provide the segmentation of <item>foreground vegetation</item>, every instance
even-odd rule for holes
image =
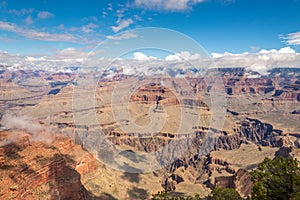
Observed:
[[[283,157],[279,156],[272,160],[267,158],[263,162],[258,165],[257,169],[250,172],[251,176],[254,183],[253,189],[251,195],[251,200],[300,200],[300,172],[299,161],[295,159],[291,158],[287,159]],[[208,197],[203,198],[203,200],[241,200],[243,199],[238,192],[237,192],[232,188],[214,188],[211,193]],[[164,191],[157,194],[153,195],[153,200],[199,200],[201,199],[199,195],[192,197],[172,197],[168,191]]]
[[[259,164],[257,169],[250,172],[252,179],[254,183],[252,194],[252,199],[255,200],[270,200],[268,199],[277,200],[291,200],[300,199],[300,173],[299,162],[295,159],[287,159],[280,156],[272,160],[267,158],[260,164]]]

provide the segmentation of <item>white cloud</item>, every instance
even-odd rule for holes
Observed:
[[[132,55],[134,55],[134,59],[139,60],[149,60],[149,57],[148,57],[144,54],[140,52],[136,52]]]
[[[254,53],[258,52],[261,48],[258,46],[251,46],[250,48],[252,53]]]
[[[290,47],[283,47],[285,48],[281,48],[280,50],[273,49],[269,50],[262,49],[258,54],[268,54],[272,53],[283,54],[295,54],[296,52],[295,50]]]
[[[182,51],[182,52],[166,56],[165,60],[168,61],[177,61],[192,60],[200,59],[201,56],[198,54],[191,54],[190,52],[186,51]]]
[[[288,45],[300,45],[300,32],[294,32],[296,33],[291,33],[286,35],[282,35],[278,36],[281,38],[279,39],[283,39]]]
[[[60,63],[62,67],[63,66],[69,65],[76,63],[81,63],[87,56],[88,58],[89,53],[82,50],[83,49],[78,49],[70,47],[70,48],[63,49],[55,52],[55,54],[50,56],[35,57],[29,56],[27,56],[23,59],[29,63],[35,63],[35,64],[48,66],[50,64],[48,63],[56,64]]]
[[[6,128],[13,129],[22,130],[22,131],[24,135],[24,129],[25,131],[27,136],[30,135],[29,140],[32,141],[45,142],[43,143],[51,144],[54,139],[54,137],[53,133],[45,132],[46,128],[37,121],[27,116],[17,116],[9,114],[5,114],[2,119],[1,122]],[[0,146],[3,146],[11,143],[15,143],[25,136],[15,131],[11,131],[13,133],[7,136],[6,140],[0,141]]]
[[[113,11],[112,4],[113,3],[109,3],[108,6],[107,10],[112,11]]]
[[[108,15],[108,13],[104,11],[102,13],[102,18],[106,18]]]
[[[116,40],[121,40],[126,39],[137,38],[138,36],[138,35],[132,32],[126,32],[116,35],[112,36],[108,36],[106,37],[107,39]]]
[[[184,51],[179,53],[167,56],[165,59],[161,59],[145,55],[143,52],[135,52],[133,55],[133,59],[116,59],[113,64],[115,66],[124,73],[129,74],[159,75],[168,74],[173,77],[182,76],[188,73],[198,73],[196,69],[207,66],[211,66],[210,60],[206,57],[202,57],[198,54],[194,54]],[[99,59],[99,52],[88,53],[83,49],[67,48],[56,52],[50,56],[40,56],[36,57],[32,56],[20,56],[0,51],[0,65],[9,65],[11,70],[20,69],[43,69],[51,72],[56,71],[68,70],[67,67],[74,66],[81,66],[84,61],[86,67],[97,66],[97,70],[101,71],[107,66],[111,64],[112,60],[105,58]],[[213,53],[211,59],[214,64],[213,66],[222,68],[227,67],[233,68],[236,67],[243,67],[249,70],[256,71],[262,74],[266,74],[271,68],[286,67],[300,67],[300,54],[296,52],[290,47],[286,47],[278,50],[273,49],[269,50],[262,50],[257,53],[250,53],[246,52],[241,54],[223,53]],[[93,59],[85,60],[88,56],[95,57],[92,55],[96,55],[94,61]],[[86,61],[89,61],[87,65]]]
[[[190,9],[193,5],[204,2],[206,0],[135,0],[134,3],[136,6],[141,7],[146,9],[155,10],[178,11],[184,11]]]
[[[94,29],[98,27],[97,25],[93,23],[90,23],[82,27],[82,31],[86,33],[89,33],[94,31]]]
[[[16,32],[18,28],[14,25],[14,24],[2,21],[0,21],[0,29],[3,30],[12,32]]]
[[[42,32],[34,30],[23,30],[16,32],[19,33],[24,36],[31,39],[47,41],[64,41],[73,42],[78,39],[74,36],[70,34],[53,34],[45,32]]]
[[[31,39],[47,41],[63,41],[74,42],[79,39],[70,34],[55,34],[44,32],[34,30],[30,29],[24,29],[20,27],[15,24],[2,21],[0,21],[0,30],[2,30],[16,33],[27,38]]]
[[[138,15],[134,15],[135,20],[140,21],[144,20]]]
[[[143,53],[141,52],[136,52],[132,55],[134,56],[133,59],[141,61],[143,60],[144,61],[154,59],[158,59],[156,57],[150,56],[149,57]]]
[[[120,31],[128,27],[132,24],[133,24],[133,20],[129,18],[130,19],[122,19],[117,21],[117,26],[113,26],[111,27],[112,29],[115,33]]]
[[[61,50],[57,51],[53,57],[57,59],[79,59],[81,60],[87,57],[88,55],[88,53],[83,51],[84,50],[74,48],[70,47],[72,48],[68,48]]]
[[[46,19],[51,18],[55,16],[54,14],[47,11],[40,11],[40,13],[39,11],[37,15],[38,19]]]
[[[297,52],[295,50],[290,47],[285,47],[283,48],[282,48],[277,52],[280,53],[294,54]]]
[[[70,48],[63,49],[56,52],[52,55],[38,56],[22,56],[0,51],[0,65],[10,66],[6,68],[10,70],[25,69],[23,70],[30,69],[42,69],[47,71],[54,72],[60,71],[68,69],[68,67],[73,66],[79,66],[83,63],[84,59],[90,55],[94,55],[92,53],[90,54],[82,49],[78,49],[70,47]]]
[[[250,70],[256,71],[262,74],[266,74],[268,70],[278,67],[300,67],[299,62],[300,64],[300,54],[290,47],[286,47],[279,50],[274,49],[268,50],[264,49],[257,53],[250,53],[246,52],[242,54],[237,54],[223,53],[225,54],[213,53],[211,54],[214,62],[218,67],[244,67]]]
[[[7,114],[9,115],[4,115],[2,122],[6,128],[13,129],[25,130],[31,133],[35,133],[39,132],[43,130],[43,127],[38,123],[34,123],[29,117],[25,116],[21,116],[17,117],[12,115]]]

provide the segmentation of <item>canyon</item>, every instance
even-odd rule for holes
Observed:
[[[117,74],[112,78],[106,79],[92,73],[82,74],[60,72],[52,73],[41,70],[0,71],[0,169],[1,185],[0,198],[11,199],[150,199],[151,195],[163,190],[168,190],[173,195],[188,196],[198,194],[202,197],[206,197],[214,186],[235,188],[244,198],[250,197],[252,184],[249,172],[256,167],[265,157],[272,158],[279,156],[300,158],[300,70],[287,68],[270,70],[269,74],[251,78],[248,71],[242,68],[220,68],[220,79],[213,84],[208,81],[215,79],[214,71],[208,71],[202,79],[190,77],[185,79],[164,77],[147,78],[143,79]]]

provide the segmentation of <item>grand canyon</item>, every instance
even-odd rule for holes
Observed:
[[[223,188],[233,188],[244,198],[250,198],[253,184],[249,172],[265,159],[280,156],[300,159],[300,70],[296,68],[271,68],[266,75],[243,68],[226,68],[210,69],[201,77],[189,77],[181,78],[167,77],[143,78],[126,75],[116,70],[113,75],[107,76],[108,71],[101,74],[95,72],[79,73],[75,67],[69,72],[51,72],[44,70],[9,70],[7,66],[1,66],[0,75],[0,184],[0,199],[151,199],[152,195],[166,190],[173,196],[189,197],[197,194],[204,199],[215,186]],[[211,86],[209,82],[216,77],[218,72],[218,81]]]

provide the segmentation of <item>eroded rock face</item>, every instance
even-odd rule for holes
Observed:
[[[225,177],[216,177],[215,180],[215,185],[214,185],[215,187],[226,188],[233,188],[235,187],[234,182],[234,178],[236,177],[232,176],[225,176],[227,177],[223,176]]]
[[[178,175],[174,174],[173,174],[169,177],[168,177],[162,185],[163,188],[168,191],[172,191],[176,189],[176,185],[182,182],[184,182],[184,179]]]
[[[266,123],[262,123],[261,121],[254,119],[247,118],[239,123],[237,127],[230,133],[223,131],[214,130],[217,132],[215,133],[220,133],[220,135],[213,147],[212,150],[221,149],[230,150],[239,148],[241,144],[247,144],[247,142],[253,142],[253,143],[265,146],[277,146],[280,142],[283,135],[281,131],[273,129],[272,125]],[[174,134],[171,133],[167,134],[158,134],[153,138],[137,138],[131,137],[127,134],[114,132],[114,134],[112,134],[111,141],[119,145],[126,145],[131,146],[139,150],[144,150],[147,152],[151,152],[156,151],[162,146],[167,144],[174,139]],[[191,144],[189,146],[189,152],[193,152],[196,154],[201,147],[204,138],[210,129],[203,127],[199,127],[199,130],[195,131],[195,137],[191,137],[189,140]],[[191,134],[183,135],[185,134],[180,134],[175,137],[184,139],[189,138]],[[175,149],[180,150],[180,146]],[[292,139],[296,137],[291,136]]]
[[[221,159],[213,158],[209,155],[207,157],[207,169],[209,172],[210,175],[212,171],[218,171],[225,170],[227,173],[232,174],[236,173],[236,170],[230,167],[230,164],[226,161]],[[222,166],[222,168],[219,167]]]
[[[269,93],[274,92],[276,86],[273,82],[272,79],[260,78],[254,78],[256,79],[251,78],[239,77],[240,78],[234,77],[236,78],[231,78],[225,79],[226,89],[228,95],[232,95],[251,94],[265,94]]]
[[[246,198],[250,197],[253,186],[253,182],[251,180],[251,176],[248,171],[244,169],[241,169],[237,171],[234,177],[234,187],[239,194],[243,197]]]
[[[232,176],[220,177],[216,177],[214,186],[216,187],[225,188],[232,188],[236,190],[243,198],[248,198],[251,196],[251,192],[253,187],[253,183],[251,180],[251,176],[248,171],[244,169],[240,169]]]
[[[278,140],[276,145],[279,147],[295,147],[299,148],[300,147],[299,144],[300,138],[299,140],[298,135],[286,135],[282,137]]]
[[[235,149],[239,148],[239,147],[242,143],[246,143],[245,137],[239,134],[232,134],[230,135],[221,135],[218,139],[216,145],[215,144],[216,149],[224,149],[228,150]]]
[[[131,95],[130,100],[132,102],[146,104],[154,104],[168,106],[173,105],[177,105],[181,104],[182,105],[207,107],[207,105],[198,97],[197,99],[183,98],[178,98],[173,92],[171,88],[168,88],[160,84],[152,83],[149,84],[141,87],[137,89],[134,94]],[[187,97],[191,97],[194,95],[190,95],[189,92],[194,91],[196,94],[196,89],[191,89],[193,88],[189,86],[191,91],[186,91],[179,89],[177,85],[173,83],[174,90],[179,90],[182,94],[182,95]]]
[[[225,88],[228,95],[258,94],[271,94],[275,97],[277,97],[277,100],[284,101],[290,101],[290,100],[299,102],[299,86],[300,86],[298,78],[299,78],[299,71],[295,69],[296,70],[280,69],[275,69],[271,70],[269,75],[255,78],[247,78],[247,73],[244,69],[238,68],[234,71],[235,70],[229,68],[220,70],[222,77],[224,77]],[[252,74],[255,75],[260,75],[258,74]]]
[[[247,118],[247,120],[246,120],[241,123],[241,127],[240,130],[243,136],[249,141],[253,142],[257,144],[260,144],[264,146],[275,146],[276,142],[276,137],[281,135],[281,131],[274,130],[272,125],[271,124],[263,123],[261,121],[254,119]]]
[[[21,140],[17,143],[14,143],[2,146],[0,150],[2,161],[0,167],[1,181],[2,189],[0,193],[1,198],[6,199],[13,197],[16,199],[91,199],[94,197],[84,187],[81,182],[81,174],[77,171],[85,171],[81,170],[76,171],[75,167],[78,163],[62,153],[54,146],[50,146],[40,143],[32,142],[28,144],[27,139]],[[63,147],[67,149],[62,149],[62,151],[67,151],[68,145]],[[69,140],[64,139],[65,142]]]
[[[55,167],[40,168],[45,173],[34,178],[34,180],[39,180],[38,182],[28,182],[30,187],[35,188],[48,183],[54,184],[57,180],[62,187],[57,188],[52,186],[52,188],[47,190],[49,194],[55,198],[57,198],[58,193],[62,193],[67,198],[80,198],[71,195],[89,195],[80,182],[80,177],[79,173],[83,175],[88,173],[89,171],[97,168],[97,165],[93,165],[89,157],[84,157],[75,161],[71,168],[67,163],[67,159],[62,155],[55,155],[53,150],[54,158],[47,161],[49,166],[55,165]],[[203,138],[209,129],[203,128],[196,132],[196,137],[190,140],[190,150],[169,166],[162,170],[158,175],[162,178],[163,188],[170,190],[176,189],[176,185],[187,180],[177,174],[176,170],[183,167],[187,174],[188,172],[194,174],[196,180],[188,180],[195,183],[205,174],[211,170],[205,168],[208,162],[207,158],[198,157],[198,149],[201,148]],[[280,136],[280,134],[269,125],[253,119],[247,119],[240,123],[241,127],[236,129],[232,133],[222,132],[220,137],[217,141],[216,145],[214,149],[224,149],[228,150],[237,148],[242,144],[251,141],[255,143],[268,146],[269,145],[278,144],[276,134]],[[151,151],[155,151],[162,145],[166,144],[173,139],[172,134],[162,134],[155,139],[160,140],[153,142],[153,138],[132,138],[125,134],[119,134],[119,138],[118,142],[122,145],[125,144],[136,148],[140,150]],[[244,183],[243,173],[237,174],[239,178],[233,180],[237,182],[232,183],[235,187],[239,188],[240,192],[246,195],[249,188],[243,185]],[[77,148],[71,141],[66,141],[55,146],[62,152],[69,152]],[[229,174],[234,174],[237,172],[229,166],[229,164],[221,160],[211,160],[210,163],[212,163],[224,166]],[[25,188],[25,182],[23,186],[18,186],[18,189],[11,192],[21,191],[20,192],[25,198],[29,194],[21,188]],[[70,181],[75,185],[72,187],[81,192],[67,191],[70,186]],[[180,151],[180,145],[175,149]],[[203,180],[197,183],[203,184]],[[170,176],[165,176],[168,172]],[[45,178],[40,180],[40,176]],[[27,173],[26,168],[24,173]],[[112,135],[118,135],[116,133]],[[186,137],[184,134],[182,137]]]
[[[281,156],[285,158],[289,158],[288,159],[293,157],[292,152],[293,148],[291,147],[284,147],[284,146],[280,148],[275,154],[276,157]]]

